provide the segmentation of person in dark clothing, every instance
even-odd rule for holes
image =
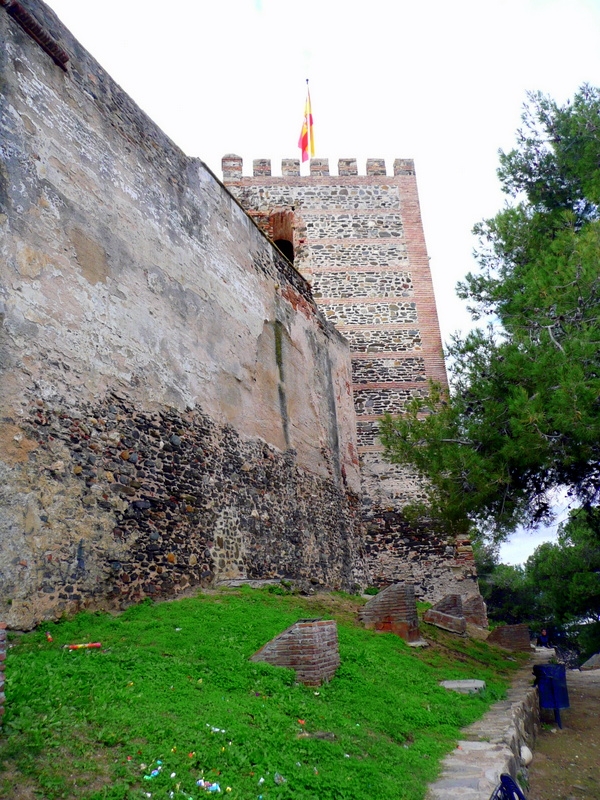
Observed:
[[[543,628],[537,638],[537,646],[544,647],[550,647],[550,639],[545,628]]]

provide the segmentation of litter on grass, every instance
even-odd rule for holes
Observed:
[[[205,780],[201,778],[196,783],[197,786],[204,789],[206,791],[212,793],[220,793],[221,791],[219,783],[213,783],[209,781],[205,781]]]
[[[101,649],[102,645],[99,641],[95,643],[74,644],[64,645],[64,647],[71,651],[81,649]]]
[[[274,781],[276,785],[280,785],[286,782],[286,778],[279,773],[277,771],[274,776]]]

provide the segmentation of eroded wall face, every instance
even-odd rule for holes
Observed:
[[[319,308],[350,343],[353,389],[363,490],[363,518],[367,526],[366,551],[371,580],[380,586],[399,581],[414,581],[418,597],[433,601],[455,590],[466,596],[478,592],[469,543],[452,541],[442,532],[415,528],[407,523],[401,509],[423,496],[423,481],[409,469],[386,462],[378,435],[378,422],[384,413],[399,414],[413,398],[426,395],[429,379],[445,386],[446,376],[434,295],[421,219],[414,166],[411,160],[396,159],[392,175],[387,175],[384,161],[369,158],[365,174],[359,175],[355,159],[340,159],[337,175],[330,175],[328,159],[311,159],[309,176],[300,176],[299,162],[288,158],[282,162],[282,177],[271,175],[271,163],[266,159],[253,161],[253,176],[244,176],[242,159],[231,154],[222,160],[226,185],[269,236],[275,236],[275,223],[284,212],[293,213],[294,264],[310,282]]]
[[[348,588],[362,580],[361,533],[356,507],[360,487],[348,345],[318,311],[305,281],[281,257],[200,161],[188,158],[133,104],[40,2],[23,3],[72,57],[65,73],[0,8],[2,90],[0,156],[2,338],[1,427],[0,590],[9,623],[20,628],[79,605],[127,602],[148,595],[168,594],[222,577],[291,577]]]

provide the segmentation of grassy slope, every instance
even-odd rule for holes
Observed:
[[[396,636],[375,634],[357,627],[353,614],[359,599],[329,596],[317,600],[244,589],[174,602],[133,607],[121,615],[85,614],[49,627],[54,641],[47,642],[43,629],[15,639],[7,657],[7,709],[0,746],[0,796],[58,798],[133,798],[206,797],[206,792],[195,785],[199,777],[219,782],[223,794],[231,787],[230,798],[275,800],[388,798],[420,800],[437,772],[440,759],[453,747],[460,728],[481,716],[502,695],[508,674],[518,665],[484,644],[428,629],[426,636],[435,640],[429,648],[413,650]],[[248,662],[248,656],[291,623],[308,615],[337,618],[342,664],[332,682],[317,689],[295,684],[293,671]],[[439,688],[440,679],[484,678],[488,686],[483,696],[463,696]],[[104,650],[66,651],[63,644],[101,640]],[[163,762],[159,777],[144,779],[157,765],[157,759]],[[276,772],[286,781],[275,783]]]

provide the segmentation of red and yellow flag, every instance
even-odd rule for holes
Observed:
[[[313,124],[310,95],[309,91],[307,86],[307,95],[304,112],[304,118],[300,135],[298,145],[302,152],[302,162],[305,162],[309,157],[314,157],[315,151],[314,145]]]

